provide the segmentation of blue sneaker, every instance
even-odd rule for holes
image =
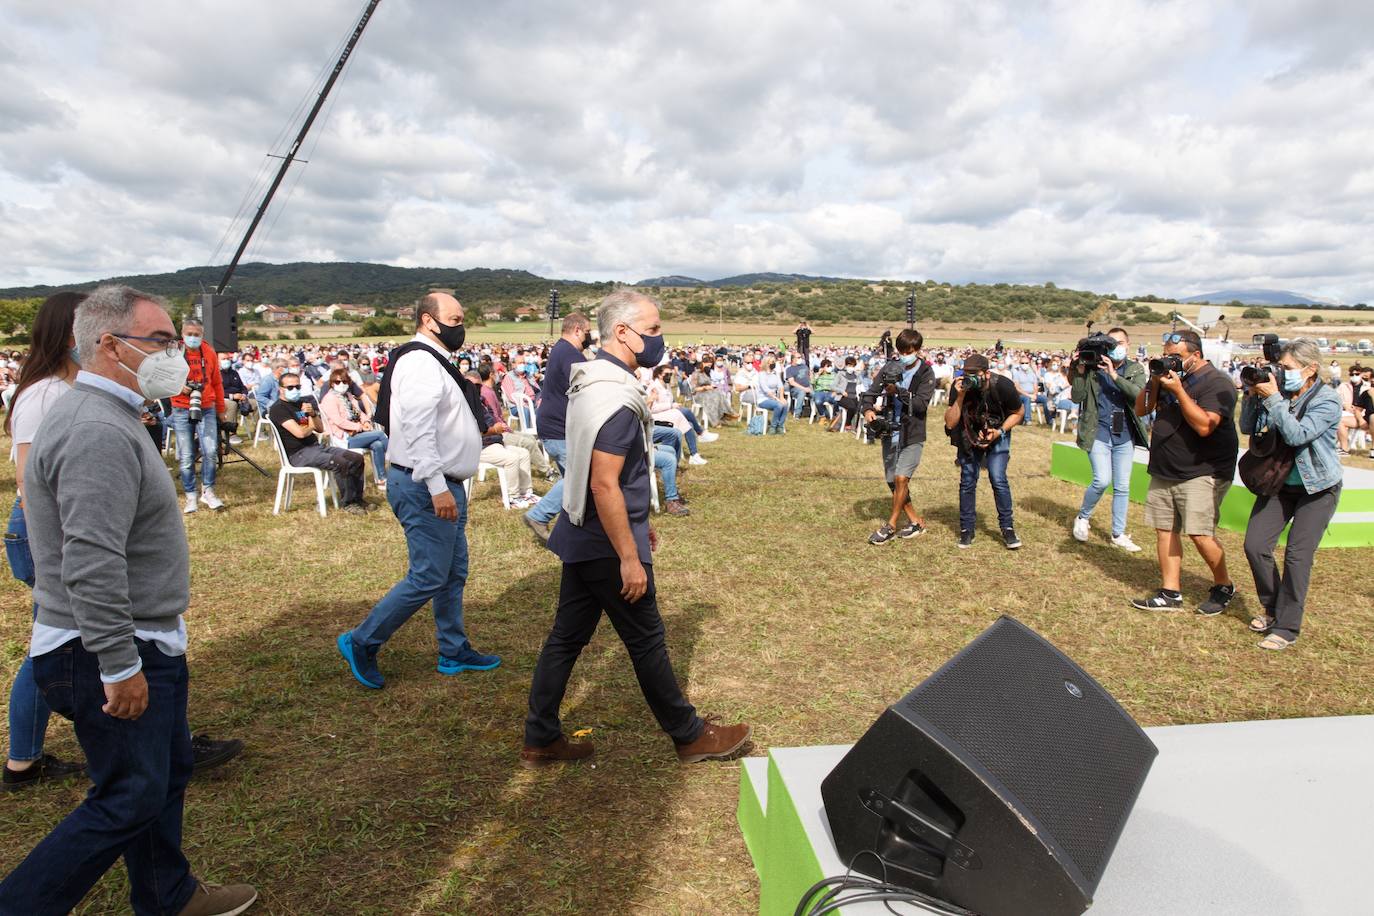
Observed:
[[[438,673],[445,675],[455,675],[465,671],[483,671],[495,669],[501,664],[501,658],[496,655],[486,655],[469,648],[460,657],[439,656],[437,667]]]
[[[370,689],[382,689],[385,683],[384,678],[376,666],[375,659],[357,648],[349,631],[340,635],[336,641],[339,652],[347,663],[352,674],[359,683]]]

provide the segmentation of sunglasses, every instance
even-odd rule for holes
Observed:
[[[301,386],[297,385],[290,385],[286,386],[283,386],[284,389],[290,391],[297,391],[301,389]]]
[[[1166,333],[1162,335],[1162,340],[1164,344],[1176,344],[1181,342],[1185,339],[1181,333],[1173,332],[1171,333]]]

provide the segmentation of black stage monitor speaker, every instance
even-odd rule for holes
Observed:
[[[237,312],[238,300],[236,296],[205,293],[198,296],[205,339],[217,353],[231,353],[238,350]]]
[[[858,871],[929,894],[985,916],[1079,914],[1087,909],[1158,750],[1141,729],[1102,687],[1050,643],[1020,623],[1004,616],[881,716],[821,784],[825,808],[840,859]]]

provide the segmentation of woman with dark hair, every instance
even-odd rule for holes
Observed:
[[[386,488],[386,455],[388,440],[386,433],[373,426],[371,414],[361,400],[351,392],[351,380],[346,369],[333,369],[329,376],[326,392],[320,401],[320,410],[332,443],[337,447],[368,449],[372,456],[377,487],[383,493]]]
[[[72,330],[77,306],[87,297],[83,293],[63,292],[49,297],[39,308],[32,328],[31,347],[12,400],[6,427],[14,442],[10,458],[16,463],[17,496],[5,536],[6,552],[14,577],[33,587],[34,571],[23,508],[24,469],[29,449],[47,411],[71,388],[79,367]],[[13,681],[9,701],[9,751],[1,785],[9,792],[42,780],[70,777],[83,771],[84,764],[64,762],[42,751],[50,710],[34,680],[31,659],[26,655]]]

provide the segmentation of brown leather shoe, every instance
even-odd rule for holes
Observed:
[[[664,505],[664,512],[672,516],[681,517],[689,516],[691,513],[689,508],[680,500],[669,500]]]
[[[590,742],[570,742],[565,735],[561,735],[553,743],[545,747],[536,747],[524,746],[520,753],[520,765],[529,769],[535,769],[562,763],[572,763],[588,758],[594,754],[594,745]]]
[[[695,763],[710,759],[724,759],[736,754],[748,741],[752,732],[751,726],[744,723],[726,726],[718,725],[719,716],[709,715],[705,717],[705,726],[698,739],[687,745],[677,745],[676,750],[681,763]]]
[[[190,901],[180,912],[179,916],[236,916],[251,907],[258,897],[256,889],[249,885],[213,885],[200,882]]]

